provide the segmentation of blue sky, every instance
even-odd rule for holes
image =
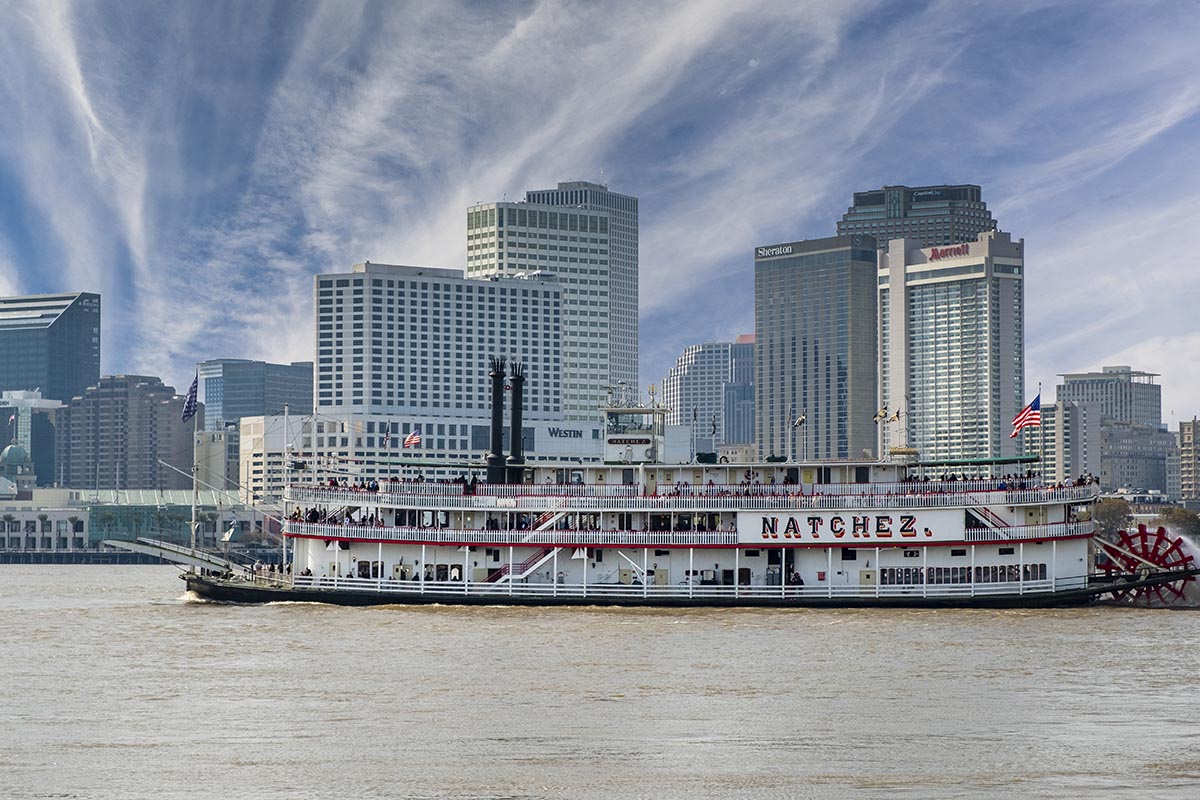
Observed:
[[[488,3],[4,2],[0,25],[0,294],[85,290],[103,293],[103,371],[154,373],[185,390],[196,360],[225,356],[294,361],[312,358],[311,276],[366,260],[463,268],[465,206],[575,179],[599,179],[641,199],[642,382],[657,381],[686,344],[727,339],[753,330],[753,245],[830,235],[854,192],[887,184],[978,183],[1002,228],[1026,240],[1027,388],[1043,381],[1049,402],[1056,374],[1121,363],[1163,374],[1165,422],[1200,414],[1200,293],[1194,239],[1200,206],[1200,4],[1189,2],[878,2]]]

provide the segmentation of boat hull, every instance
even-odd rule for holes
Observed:
[[[535,606],[601,607],[605,606],[673,608],[701,607],[832,608],[1047,608],[1085,605],[1098,602],[1116,588],[1129,589],[1171,582],[1187,576],[1179,574],[1156,574],[1136,579],[1089,584],[1083,588],[1051,592],[940,596],[836,597],[721,597],[568,595],[530,595],[495,593],[482,594],[408,591],[393,589],[382,591],[273,586],[189,573],[183,575],[189,591],[209,601],[250,604],[281,602],[305,602],[349,606],[412,605]],[[1198,574],[1200,570],[1192,570],[1187,574]]]

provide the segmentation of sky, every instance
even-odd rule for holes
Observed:
[[[753,332],[753,246],[832,235],[854,192],[895,184],[978,183],[1000,227],[1026,243],[1026,393],[1052,401],[1056,375],[1120,363],[1162,374],[1164,423],[1200,415],[1200,282],[1193,234],[1200,217],[1200,2],[1171,2],[921,2],[817,1],[561,2],[71,2],[0,0],[0,295],[89,290],[102,293],[102,373],[151,373],[185,391],[197,360],[240,357],[282,362],[313,359],[312,277],[366,261],[464,268],[466,207],[573,180],[594,180],[640,199],[641,372],[643,387],[662,378],[685,346]]]

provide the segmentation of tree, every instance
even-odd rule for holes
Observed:
[[[1165,527],[1172,533],[1185,536],[1192,539],[1200,538],[1200,516],[1181,507],[1172,507],[1165,510],[1154,519],[1152,525]]]
[[[1101,534],[1108,537],[1114,537],[1118,531],[1126,528],[1131,511],[1129,503],[1123,499],[1117,498],[1106,498],[1099,501],[1094,507],[1093,516],[1097,524],[1097,531]]]
[[[42,513],[37,515],[37,519],[41,522],[41,533],[48,533],[50,527],[49,523],[50,519],[48,514]]]
[[[17,518],[12,514],[4,514],[2,518],[5,524],[5,531],[11,531],[15,528],[13,524]]]

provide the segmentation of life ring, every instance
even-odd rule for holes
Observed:
[[[725,464],[729,463],[729,459],[725,456],[721,456],[719,459],[719,463]]]

